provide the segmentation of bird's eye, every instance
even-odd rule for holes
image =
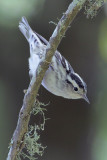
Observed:
[[[74,87],[74,91],[78,91],[78,88],[76,87]]]

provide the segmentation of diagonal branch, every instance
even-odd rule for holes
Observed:
[[[24,97],[23,104],[19,114],[19,116],[16,129],[15,129],[11,142],[11,144],[7,159],[8,160],[16,160],[17,154],[22,150],[24,143],[24,137],[28,129],[28,126],[30,118],[30,114],[33,106],[40,86],[45,73],[48,68],[54,54],[57,49],[58,46],[68,27],[71,23],[86,1],[87,0],[73,0],[73,1],[69,6],[67,10],[63,15],[55,29],[51,37],[47,46],[45,59],[42,63],[40,67],[40,69],[38,75],[33,77],[32,82],[29,86],[29,87]],[[47,63],[48,61],[49,63]]]

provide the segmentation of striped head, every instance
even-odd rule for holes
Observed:
[[[87,95],[87,86],[85,82],[83,80],[77,73],[73,72],[74,73],[71,72],[67,77],[67,78],[66,82],[72,87],[72,98],[75,99],[83,98],[85,100],[89,103],[90,103],[88,99],[86,93]]]

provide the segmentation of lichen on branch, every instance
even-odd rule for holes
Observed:
[[[85,13],[87,18],[91,17],[92,18],[96,16],[98,11],[104,4],[105,3],[104,0],[87,0],[84,6],[85,10]]]
[[[22,151],[19,152],[16,159],[18,160],[25,159],[25,158],[29,160],[34,160],[38,158],[38,156],[42,156],[44,152],[45,147],[40,143],[40,136],[39,134],[41,130],[44,130],[45,121],[47,120],[45,117],[45,113],[43,113],[47,110],[46,109],[45,107],[49,104],[46,104],[42,103],[37,100],[35,103],[35,104],[32,110],[32,114],[38,116],[41,120],[38,125],[35,121],[35,124],[33,125],[29,125],[27,133],[25,134],[24,141],[24,146],[22,150]]]

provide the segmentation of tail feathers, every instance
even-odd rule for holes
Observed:
[[[23,16],[21,22],[19,22],[19,28],[20,30],[26,38],[27,40],[30,44],[33,43],[32,45],[34,45],[35,41],[36,43],[37,41],[40,46],[42,43],[40,40],[39,36],[33,31],[29,25],[29,24],[26,18],[24,17]]]
[[[46,39],[36,32],[34,32],[38,37],[43,44],[46,45],[48,44],[48,41]]]
[[[21,31],[28,41],[29,41],[31,34],[31,32],[33,32],[28,23],[27,19],[24,17],[23,16],[21,22],[19,22],[19,27],[20,31]]]

